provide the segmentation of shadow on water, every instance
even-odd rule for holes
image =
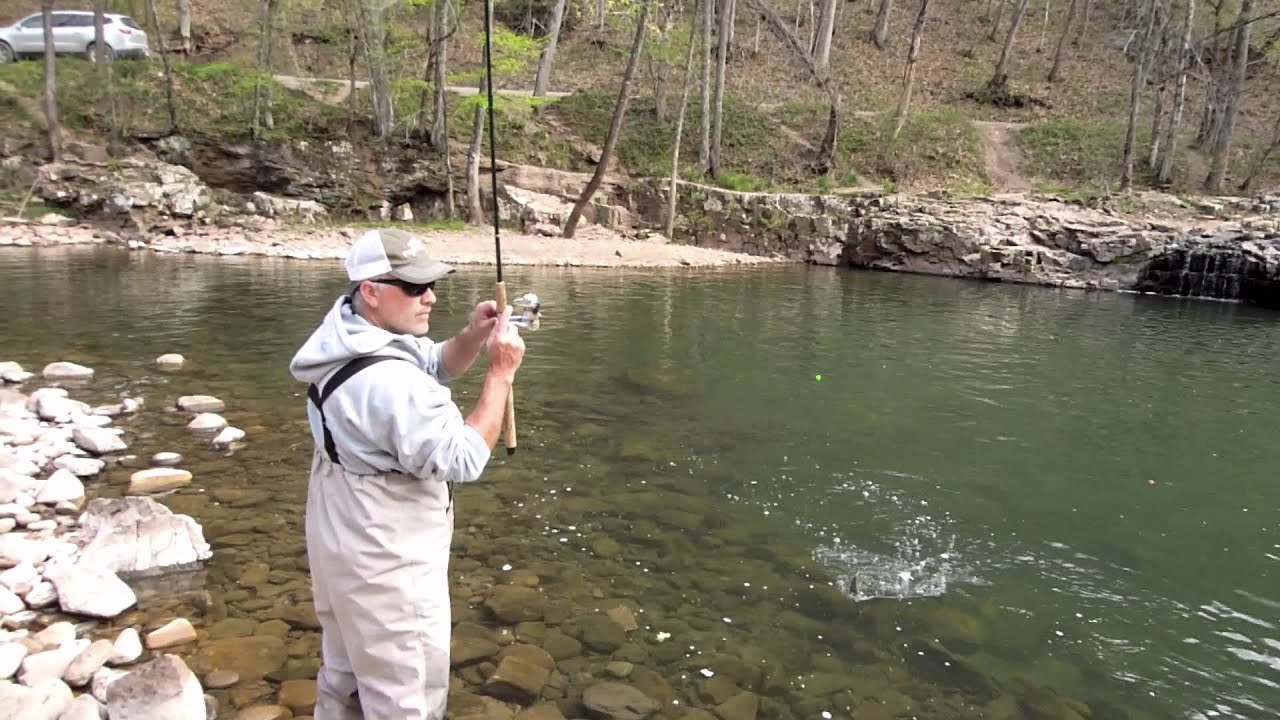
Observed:
[[[626,602],[641,626],[612,651],[588,650],[557,665],[567,678],[601,678],[611,658],[646,670],[630,680],[685,707],[715,708],[741,689],[758,693],[762,718],[1055,718],[1204,717],[1213,712],[1276,718],[1275,533],[1280,497],[1271,479],[1278,457],[1267,430],[1280,418],[1274,317],[1228,304],[1067,292],[809,268],[714,272],[511,268],[507,282],[514,292],[537,291],[544,304],[544,327],[530,336],[517,394],[522,450],[513,460],[496,454],[483,482],[459,489],[453,587],[455,620],[492,624],[476,602],[513,567],[538,573],[548,600],[546,624],[582,636],[598,611]],[[0,323],[8,358],[35,368],[56,358],[83,362],[99,372],[76,396],[95,403],[125,393],[146,397],[146,412],[119,420],[138,455],[177,449],[197,480],[160,501],[200,520],[216,554],[202,571],[161,579],[118,624],[157,625],[178,614],[194,620],[202,639],[180,651],[198,671],[232,664],[243,681],[218,697],[232,709],[273,698],[281,681],[314,676],[319,659],[301,527],[310,446],[301,387],[287,375],[287,361],[343,287],[336,268],[324,263],[162,256],[93,249],[0,252],[0,278],[12,299]],[[164,409],[180,394],[222,396],[229,422],[249,432],[241,447],[221,452],[185,431],[185,415]],[[488,270],[466,269],[451,277],[433,316],[433,336],[444,337],[493,286]],[[163,352],[183,352],[190,364],[182,373],[158,375],[149,362]],[[120,495],[130,470],[115,467],[94,482],[91,493]],[[480,380],[475,372],[453,388],[460,406],[474,402]]]

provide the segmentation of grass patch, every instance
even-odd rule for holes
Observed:
[[[1057,119],[1038,122],[1027,126],[1018,133],[1017,141],[1025,156],[1027,173],[1064,191],[1077,187],[1087,194],[1093,189],[1118,188],[1121,171],[1121,158],[1125,129],[1122,123],[1101,121],[1089,122],[1072,119]]]
[[[867,169],[869,175],[898,187],[913,188],[956,185],[971,192],[988,184],[981,134],[959,110],[944,108],[939,110],[918,111],[910,114],[896,140],[891,140],[895,120],[892,113],[883,113],[874,118],[857,118],[857,123],[851,122],[848,161],[853,166]]]

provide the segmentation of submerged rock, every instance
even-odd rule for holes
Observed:
[[[225,410],[225,403],[221,400],[213,396],[205,395],[192,395],[190,396],[183,396],[178,399],[176,404],[179,409],[187,412],[200,413],[217,413]]]
[[[643,720],[656,713],[659,707],[656,701],[630,685],[614,682],[601,682],[587,688],[582,695],[582,704],[595,715],[610,720]]]
[[[93,369],[85,366],[70,362],[61,361],[51,363],[45,366],[42,372],[43,377],[47,379],[84,379],[93,377],[94,373]]]
[[[192,475],[189,471],[173,468],[151,468],[133,473],[130,478],[128,493],[135,494],[156,493],[174,489],[189,484],[192,480]]]
[[[168,371],[181,369],[185,363],[185,359],[182,355],[174,353],[168,353],[160,356],[155,359],[155,363],[158,369]]]

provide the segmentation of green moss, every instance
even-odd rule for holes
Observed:
[[[1034,123],[1024,128],[1017,137],[1017,141],[1025,156],[1027,173],[1046,182],[1079,189],[1114,188],[1118,187],[1121,168],[1124,128],[1123,124],[1112,122],[1086,122],[1073,119],[1057,119]]]

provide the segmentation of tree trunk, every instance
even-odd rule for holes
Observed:
[[[1168,88],[1169,74],[1164,66],[1164,62],[1171,39],[1169,35],[1171,25],[1167,13],[1162,12],[1160,17],[1161,35],[1159,47],[1151,56],[1149,66],[1158,78],[1157,88],[1152,115],[1152,122],[1147,160],[1147,169],[1152,172],[1157,171],[1162,137],[1160,131],[1165,116],[1165,98]]]
[[[996,41],[998,32],[1003,14],[1006,0],[998,0],[995,10],[995,14],[991,21],[990,29],[988,35],[988,40],[992,42]]]
[[[1078,0],[1071,0],[1069,6],[1065,25],[1058,41],[1053,62],[1049,73],[1047,77],[1048,82],[1056,82],[1059,77],[1065,44],[1070,33],[1078,4]]]
[[[821,7],[821,15],[817,34],[815,60],[822,68],[830,67],[830,58],[835,22],[835,17],[838,0],[823,0]]]
[[[990,83],[994,87],[1004,88],[1007,84],[1007,68],[1015,38],[1026,11],[1029,0],[1018,0],[1011,23],[1001,54]]]
[[[897,117],[891,140],[896,141],[904,125],[908,110],[914,83],[915,71],[925,27],[929,0],[921,0],[910,40],[910,44],[903,79],[903,89],[897,112]]]
[[[702,0],[702,67],[700,133],[698,163],[700,170],[706,174],[709,170],[709,160],[711,129],[712,86],[711,61],[712,28],[714,24],[715,0]]]
[[[572,238],[583,211],[601,184],[605,175],[620,133],[629,100],[630,87],[643,45],[648,23],[650,0],[641,0],[641,7],[629,60],[625,70],[606,141],[594,173],[575,204],[566,222],[563,232],[563,237]]]
[[[191,0],[177,0],[177,8],[179,27],[179,32],[181,40],[181,49],[184,54],[190,55],[194,49],[191,30]]]
[[[1036,53],[1038,54],[1042,53],[1044,41],[1047,33],[1047,28],[1049,20],[1051,0],[1045,0],[1045,10],[1042,25],[1041,33],[1040,33],[1036,48]]]
[[[1211,169],[1204,187],[1210,192],[1221,192],[1230,160],[1230,153],[1235,125],[1244,93],[1249,52],[1249,42],[1254,4],[1254,0],[1242,0],[1235,31],[1234,66],[1230,86],[1227,91],[1225,107],[1215,140],[1211,161]]]
[[[154,0],[146,0],[146,7],[153,38],[154,36],[161,58],[166,84],[166,96],[169,124],[167,134],[177,133],[178,126],[174,82],[167,49],[167,44],[161,32],[155,8]]]
[[[113,70],[105,52],[96,52],[95,67],[98,81],[102,86],[105,94],[106,110],[109,125],[108,142],[108,154],[114,158],[120,151],[120,125],[114,85]],[[95,48],[104,48],[108,45],[105,40],[105,22],[106,0],[94,0]]]
[[[1222,23],[1225,0],[1220,0],[1214,6],[1214,17],[1211,52],[1214,61],[1207,74],[1203,108],[1199,128],[1193,144],[1198,148],[1215,139],[1220,118],[1222,85],[1225,78],[1223,67],[1226,63],[1222,41],[1224,34]]]
[[[51,162],[60,162],[62,158],[62,132],[58,114],[56,68],[56,55],[52,29],[54,0],[42,0],[41,5],[43,21],[44,61],[43,107],[46,120],[48,141]]]
[[[814,81],[827,97],[830,107],[827,127],[813,167],[815,173],[821,175],[829,173],[834,165],[834,152],[838,137],[842,99],[835,84],[831,80],[829,69],[818,67],[812,55],[808,53],[780,16],[767,4],[766,0],[747,0],[748,4],[763,15],[776,36],[791,48],[793,52],[803,63]]]
[[[887,48],[887,43],[892,0],[880,0],[880,2],[872,35],[872,39],[877,48],[882,50]]]
[[[355,0],[359,21],[358,30],[369,79],[369,86],[371,90],[375,131],[378,139],[385,142],[390,139],[394,130],[394,116],[386,55],[386,29],[383,17],[383,7],[375,0]],[[372,8],[366,3],[375,2]],[[273,3],[277,0],[266,0]]]
[[[693,66],[693,53],[696,36],[696,22],[691,20],[690,37],[686,58],[681,102],[678,114],[672,153],[672,163],[665,228],[665,234],[668,239],[672,238],[674,233],[674,224],[678,200],[677,188],[679,173],[679,160],[682,134],[686,113]],[[713,0],[700,0],[706,4]],[[698,17],[694,13],[693,18]]]
[[[542,52],[535,80],[533,94],[536,98],[545,96],[549,84],[559,36],[567,0],[556,0],[552,13],[551,22],[548,28],[548,43]]]
[[[717,62],[714,93],[714,112],[712,122],[712,133],[710,149],[710,173],[713,178],[719,178],[721,171],[722,132],[723,120],[723,96],[729,44],[729,32],[734,0],[720,0],[719,17]]]
[[[348,28],[348,100],[346,130],[348,136],[353,135],[356,115],[356,76],[355,71],[359,50],[359,44],[357,34],[353,28]]]
[[[761,30],[763,22],[761,18],[757,18],[756,28],[754,34],[752,54],[753,57],[758,56],[760,47]],[[843,7],[842,3],[839,7]]]
[[[1142,32],[1135,60],[1130,91],[1130,102],[1122,158],[1123,167],[1120,182],[1120,190],[1125,193],[1132,188],[1137,122],[1140,113],[1141,95],[1146,79],[1145,75],[1148,63],[1148,51],[1156,15],[1156,0],[1146,0],[1138,20],[1145,20],[1145,28]]]
[[[1187,66],[1191,51],[1191,40],[1194,21],[1195,0],[1186,0],[1182,43],[1179,50],[1177,76],[1173,110],[1165,145],[1165,150],[1158,174],[1158,182],[1162,185],[1168,185],[1172,178],[1173,164],[1177,149],[1177,141],[1182,122],[1186,96],[1187,80]]]
[[[481,101],[477,103],[473,117],[472,133],[467,155],[466,184],[468,203],[468,222],[478,225],[485,222],[483,207],[481,202],[479,169],[485,120],[486,77],[482,75],[477,96]],[[498,198],[494,198],[495,204]]]
[[[448,42],[451,32],[449,26],[450,5],[449,0],[437,0],[433,15],[431,51],[433,56],[432,61],[433,108],[433,120],[429,135],[431,145],[436,152],[444,154],[448,161],[448,112],[446,99]]]
[[[1093,0],[1085,0],[1083,15],[1078,34],[1073,42],[1074,46],[1079,47],[1088,29],[1090,19]]]
[[[272,72],[273,24],[276,0],[263,0],[260,30],[261,36],[259,51],[257,74],[255,81],[252,132],[252,137],[256,140],[260,138],[261,128],[274,129],[270,89]]]
[[[1272,139],[1270,143],[1259,155],[1257,159],[1251,168],[1249,173],[1239,187],[1240,191],[1246,193],[1250,192],[1254,181],[1258,173],[1265,167],[1267,162],[1273,153],[1280,149],[1280,115],[1278,115],[1272,131]]]

